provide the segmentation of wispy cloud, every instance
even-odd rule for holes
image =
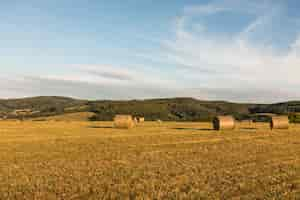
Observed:
[[[235,88],[235,89],[224,87],[220,85],[213,87],[183,88],[170,88],[146,86],[141,87],[137,85],[126,86],[120,87],[116,85],[103,85],[99,83],[91,83],[68,80],[62,80],[57,78],[26,76],[27,77],[12,79],[4,79],[3,76],[0,82],[11,85],[8,87],[3,84],[0,84],[0,88],[2,92],[2,98],[24,97],[45,95],[66,96],[77,98],[98,99],[133,99],[137,98],[141,99],[169,97],[193,97],[201,99],[224,100],[228,100],[242,102],[263,102],[263,103],[272,101],[275,102],[283,101],[287,98],[293,99],[300,98],[299,94],[291,93],[278,89],[245,88]]]
[[[265,27],[270,27],[277,22],[273,18],[287,17],[282,10],[284,9],[280,4],[272,3],[265,1],[261,4],[257,2],[249,4],[244,1],[222,1],[222,3],[213,3],[205,5],[195,5],[186,7],[184,14],[181,18],[178,18],[174,33],[175,37],[164,41],[165,48],[163,52],[166,56],[168,62],[173,61],[176,66],[180,66],[184,68],[188,67],[193,77],[198,76],[199,80],[198,84],[216,88],[218,84],[224,88],[230,88],[231,93],[236,91],[236,95],[231,95],[233,100],[239,95],[247,101],[250,97],[243,92],[243,88],[257,99],[263,93],[258,91],[271,91],[266,99],[277,99],[269,97],[272,95],[290,94],[290,96],[297,96],[295,89],[295,85],[300,85],[300,80],[297,76],[300,72],[299,64],[300,60],[299,42],[300,34],[294,36],[296,39],[287,44],[289,49],[279,48],[273,43],[265,44],[264,40],[274,35],[273,30]],[[253,15],[254,20],[249,23],[244,25],[240,30],[228,36],[226,32],[211,33],[209,25],[202,31],[195,32],[191,27],[200,22],[193,20],[194,15],[210,14],[212,18],[219,12],[236,12]],[[222,96],[219,89],[215,97]],[[255,8],[260,8],[259,12],[252,10]],[[283,36],[286,32],[282,30]],[[213,96],[211,92],[208,96]],[[230,99],[230,94],[226,97]],[[233,2],[237,3],[233,6]],[[288,27],[289,29],[294,27]],[[196,69],[199,69],[198,73]]]
[[[164,75],[150,69],[145,69],[145,67],[137,65],[125,66],[120,67],[120,66],[105,65],[101,64],[102,65],[71,65],[70,67],[74,69],[74,74],[77,74],[73,78],[73,80],[79,80],[87,82],[96,83],[100,83],[104,84],[104,83],[117,85],[121,86],[128,85],[134,85],[145,86],[149,85],[159,87],[169,88],[173,88],[177,86],[176,81],[170,77]],[[82,77],[81,79],[78,77]]]
[[[114,80],[119,81],[128,81],[133,80],[136,78],[136,74],[126,69],[120,67],[116,67],[107,65],[76,65],[71,67],[74,67],[72,68],[79,69],[82,73],[97,77],[101,78]]]
[[[80,81],[76,78],[74,79],[70,78],[42,76],[26,76],[18,78],[2,80],[0,83],[6,83],[4,84],[0,84],[0,89],[2,92],[2,98],[26,97],[31,96],[46,96],[50,95],[61,96],[66,96],[78,98],[97,99],[132,99],[141,98],[139,99],[150,98],[173,97],[178,93],[178,89],[174,88],[166,87],[158,87],[154,85],[148,84],[142,84],[118,85],[114,84]]]
[[[12,79],[0,79],[0,85],[1,95],[7,96],[34,95],[61,95],[77,97],[98,98],[145,98],[179,96],[189,96],[208,99],[221,99],[241,101],[260,101],[267,102],[299,97],[300,80],[297,76],[300,72],[300,21],[296,16],[290,17],[287,12],[284,1],[260,0],[212,0],[207,3],[186,5],[182,8],[179,16],[172,18],[170,30],[166,30],[167,34],[148,34],[136,33],[134,41],[148,42],[148,46],[139,45],[127,52],[127,48],[122,47],[123,61],[111,61],[111,65],[101,64],[84,64],[88,56],[79,59],[81,64],[68,65],[63,63],[60,70],[43,70],[29,74],[23,74]],[[112,51],[110,56],[117,59],[121,58]],[[97,52],[93,50],[93,57],[97,57]],[[160,39],[165,35],[167,35],[165,39]],[[90,62],[97,62],[97,58]],[[124,48],[127,54],[123,54]]]
[[[254,0],[250,1],[246,0],[213,0],[206,4],[196,4],[188,5],[184,7],[184,14],[187,15],[212,15],[221,12],[232,12],[245,14],[262,14],[265,10],[269,8],[272,1],[270,0]]]
[[[226,11],[230,10],[229,8],[222,5],[214,4],[208,4],[204,5],[198,5],[186,6],[184,9],[184,13],[189,14],[194,14],[209,15],[224,11]]]
[[[31,96],[50,95],[69,96],[78,98],[101,99],[125,99],[146,98],[169,97],[176,93],[177,89],[177,85],[175,81],[170,78],[148,71],[144,69],[138,70],[130,69],[125,67],[121,67],[109,65],[65,65],[63,68],[66,73],[55,73],[55,72],[42,75],[14,75],[13,78],[1,77],[0,82],[0,87],[2,98],[22,97]]]

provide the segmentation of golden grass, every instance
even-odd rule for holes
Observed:
[[[51,121],[88,121],[90,117],[91,117],[96,114],[89,112],[78,112],[76,113],[72,113],[59,115],[47,117],[43,117],[32,119],[34,121],[40,121],[44,120]]]
[[[113,122],[32,122],[28,121],[20,122],[14,122],[0,121],[0,199],[135,199],[284,199],[300,199],[300,126],[290,125],[290,130],[270,130],[268,124],[260,123],[238,123],[235,131],[213,131],[210,123],[186,123],[164,122],[161,126],[154,122],[146,122],[133,129],[126,130],[113,128]]]

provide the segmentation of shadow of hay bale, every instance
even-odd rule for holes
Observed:
[[[112,126],[88,126],[88,128],[97,129],[111,129],[114,127]]]
[[[214,131],[214,129],[204,128],[183,128],[179,127],[177,128],[173,128],[171,129],[178,130],[187,130],[202,131]]]

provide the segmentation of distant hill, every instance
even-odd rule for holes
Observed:
[[[176,121],[205,121],[209,120],[216,115],[221,114],[234,114],[238,117],[249,114],[248,109],[251,104],[238,104],[226,102],[218,101],[202,101],[191,98],[174,98],[172,99],[161,99],[143,100],[121,101],[98,101],[90,102],[89,104],[92,112],[96,113],[94,119],[99,120],[108,120],[112,118],[116,113],[130,114],[138,116],[145,116],[149,120],[153,120],[160,119],[165,121],[169,120]]]
[[[260,104],[234,103],[223,101],[204,101],[191,98],[180,98],[158,99],[141,100],[119,101],[97,101],[81,100],[64,97],[47,96],[45,97],[37,97],[18,99],[4,99],[0,100],[0,116],[6,116],[9,118],[16,118],[20,117],[13,113],[17,110],[28,109],[32,111],[24,116],[29,118],[38,117],[52,116],[70,113],[85,112],[91,112],[96,114],[91,116],[91,120],[111,120],[115,114],[129,114],[137,116],[143,116],[148,120],[153,120],[160,119],[166,121],[207,121],[217,115],[223,115],[228,114],[233,115],[238,119],[248,119],[255,113],[267,113],[286,114],[290,112],[300,112],[300,101],[295,101],[273,104]]]
[[[65,113],[68,108],[73,108],[72,112],[79,112],[81,107],[82,106],[86,105],[88,101],[84,100],[80,100],[64,97],[44,96],[46,97],[35,97],[19,99],[14,99],[0,100],[0,113],[4,114],[10,117],[13,117],[11,113],[16,110],[24,109],[28,109],[32,110],[32,117],[47,116],[61,114]]]

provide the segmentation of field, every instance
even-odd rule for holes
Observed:
[[[270,131],[267,124],[239,124],[238,130],[219,132],[213,131],[209,123],[178,123],[172,122],[159,124],[154,122],[147,122],[129,130],[112,129],[112,122],[56,121],[51,121],[26,121],[22,122],[4,121],[0,122],[0,199],[109,199],[300,199],[300,125],[293,125],[289,130],[277,131]]]

